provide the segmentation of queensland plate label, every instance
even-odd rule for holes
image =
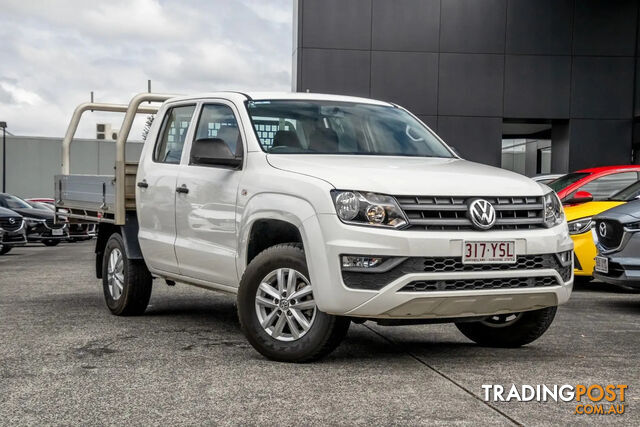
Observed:
[[[515,245],[515,241],[465,241],[463,244],[462,260],[464,264],[487,264],[516,263]]]

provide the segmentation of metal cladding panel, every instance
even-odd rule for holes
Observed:
[[[507,55],[505,69],[504,116],[512,118],[568,118],[570,114],[571,64],[571,56]]]

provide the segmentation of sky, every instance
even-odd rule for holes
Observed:
[[[95,102],[126,103],[135,93],[147,91],[147,80],[151,79],[153,92],[184,94],[222,90],[291,90],[292,48],[292,0],[105,0],[99,1],[77,0],[3,0],[0,21],[0,121],[7,121],[7,130],[16,135],[63,137],[74,108],[79,104],[88,101],[93,90]],[[94,138],[96,122],[112,123],[115,129],[120,127],[123,114],[94,112],[84,114],[76,136]],[[139,139],[145,117],[139,117],[132,131],[130,139]]]

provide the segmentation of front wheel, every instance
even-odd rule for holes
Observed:
[[[5,245],[0,244],[0,255],[3,255],[9,252],[12,248],[11,246]]]
[[[462,322],[456,323],[457,328],[468,338],[480,345],[490,347],[513,348],[522,346],[530,343],[541,337],[551,324],[556,314],[557,307],[554,306],[538,310],[516,313],[497,315],[489,317],[481,321],[473,322]]]
[[[323,313],[316,306],[303,249],[299,244],[290,243],[277,245],[267,249],[254,258],[247,268],[240,284],[238,295],[238,314],[243,332],[254,348],[263,355],[273,360],[287,362],[306,362],[318,359],[334,350],[347,333],[350,323],[348,319]]]
[[[49,247],[57,246],[60,242],[60,240],[46,239],[41,242],[46,246]]]
[[[112,314],[124,316],[143,314],[147,307],[150,298],[152,287],[152,277],[143,261],[129,259],[126,255],[125,246],[121,236],[117,233],[111,235],[105,247],[103,257],[102,270],[103,290],[106,303]]]

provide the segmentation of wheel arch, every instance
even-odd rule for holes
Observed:
[[[239,229],[237,265],[238,276],[241,277],[251,259],[263,250],[271,246],[281,243],[299,242],[306,248],[307,240],[303,224],[305,220],[315,215],[315,211],[308,201],[294,196],[279,194],[268,193],[254,196],[246,205]]]
[[[127,213],[125,225],[117,225],[106,223],[102,223],[98,224],[95,251],[96,257],[95,261],[96,273],[96,278],[102,278],[103,256],[106,245],[110,237],[116,233],[122,237],[125,247],[125,254],[128,259],[144,260],[138,238],[138,232],[139,228],[136,213]]]

